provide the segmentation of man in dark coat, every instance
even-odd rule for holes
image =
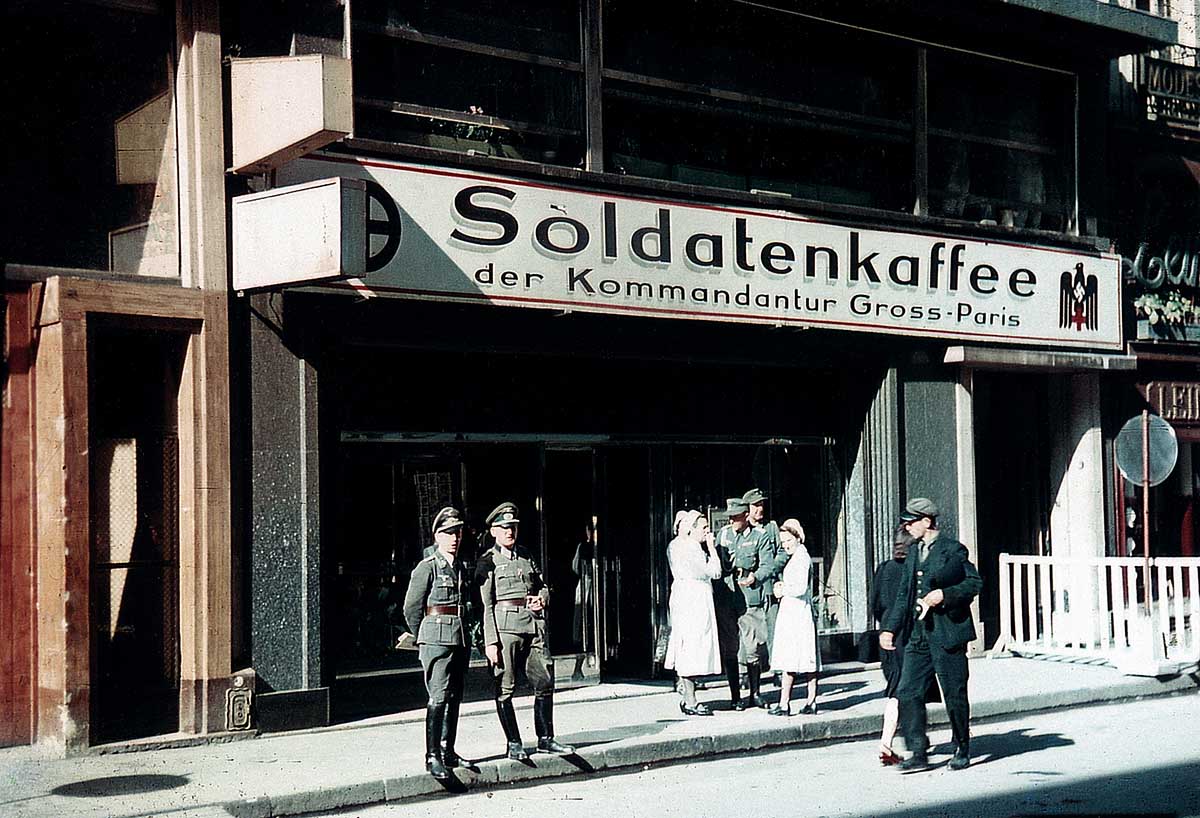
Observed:
[[[900,727],[911,756],[897,766],[904,771],[928,767],[927,717],[925,695],[934,674],[940,684],[956,748],[948,768],[959,771],[969,765],[969,717],[967,644],[977,637],[969,605],[982,589],[982,581],[963,544],[939,532],[937,524],[940,509],[928,498],[910,499],[900,517],[906,531],[915,537],[897,595],[881,626],[880,647],[884,650],[895,650],[894,634],[909,630],[898,691]]]

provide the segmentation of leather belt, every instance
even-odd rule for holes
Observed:
[[[526,600],[522,598],[523,599],[510,599],[496,600],[495,604],[498,606],[517,607],[526,607]]]
[[[427,615],[460,615],[460,606],[455,603],[450,605],[432,605],[426,606],[425,611]]]

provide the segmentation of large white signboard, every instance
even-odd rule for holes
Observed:
[[[794,325],[967,340],[1110,349],[1121,346],[1120,258],[996,241],[976,241],[921,233],[862,229],[826,223],[783,212],[631,198],[459,170],[337,157],[309,157],[279,170],[279,185],[335,176],[365,179],[368,189],[366,272],[361,279],[327,285],[403,297],[663,317]]]

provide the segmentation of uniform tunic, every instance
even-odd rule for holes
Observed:
[[[421,560],[413,570],[404,601],[404,615],[410,630],[415,634],[430,704],[461,700],[469,650],[465,629],[466,578],[458,559],[452,564],[440,551],[436,550]],[[457,608],[456,612],[427,612],[433,606]]]
[[[664,667],[675,670],[680,676],[693,677],[719,673],[721,669],[720,650],[711,581],[721,578],[722,571],[720,559],[716,552],[706,553],[698,541],[690,537],[680,536],[671,541],[667,551],[672,578],[669,605],[671,627]]]
[[[777,563],[777,546],[767,527],[748,527],[741,532],[734,533],[731,526],[725,526],[720,534],[730,536],[727,545],[731,558],[733,587],[738,588],[744,599],[745,609],[738,618],[739,645],[737,659],[742,664],[767,663],[769,633],[767,611],[774,601],[771,591],[782,566]],[[751,573],[755,575],[755,582],[748,586],[740,586],[737,581]]]
[[[531,611],[525,602],[529,596],[539,596],[545,605],[549,600],[549,592],[529,551],[519,546],[509,551],[497,545],[484,554],[476,566],[476,580],[480,586],[483,609],[484,644],[500,646],[502,666],[493,668],[497,683],[497,701],[510,701],[515,689],[517,668],[522,667],[536,694],[549,693],[553,688],[552,660],[547,646],[544,613]]]

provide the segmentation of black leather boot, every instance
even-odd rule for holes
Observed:
[[[520,735],[513,706],[511,700],[502,702],[497,699],[496,706],[500,722],[507,741],[507,757],[514,760],[523,762],[529,760],[529,756],[524,747]]]
[[[949,770],[961,770],[967,768],[970,764],[969,743],[963,742],[957,745],[955,752],[948,764]]]
[[[445,710],[441,736],[441,757],[444,765],[448,768],[460,767],[460,759],[455,750],[459,714],[460,702],[456,701],[450,701],[445,704]]]
[[[427,706],[426,727],[426,768],[436,780],[446,780],[450,775],[441,758],[441,736],[446,705],[442,704],[431,704]]]
[[[538,737],[537,748],[539,752],[567,755],[575,753],[575,748],[556,741],[554,737],[553,716],[553,696],[546,696],[534,696],[534,707],[535,731]]]
[[[740,673],[737,665],[735,661],[727,661],[726,677],[730,693],[731,705],[732,709],[739,711],[743,711],[746,705],[740,694]]]
[[[747,665],[747,675],[749,682],[749,693],[748,702],[751,707],[760,708],[766,708],[767,704],[761,697],[760,693],[761,687],[761,674],[760,667],[756,664]]]

